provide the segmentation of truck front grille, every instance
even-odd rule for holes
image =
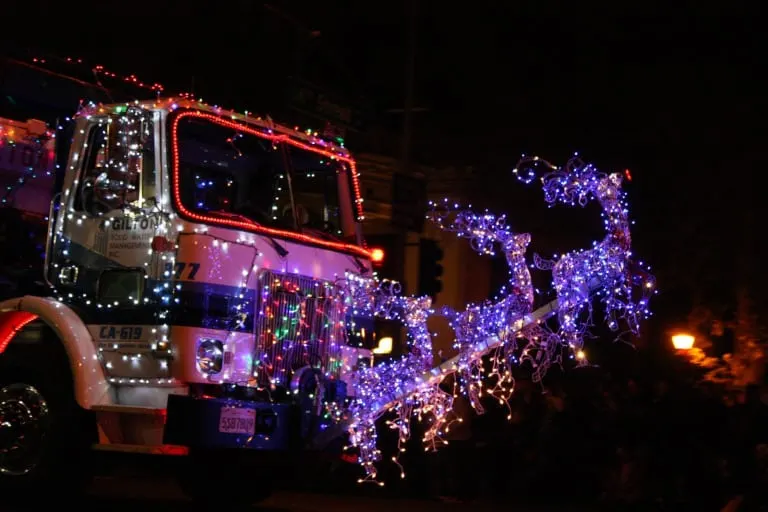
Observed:
[[[260,385],[288,386],[295,371],[306,366],[320,369],[327,375],[338,377],[341,367],[341,347],[344,343],[345,327],[343,323],[343,307],[332,284],[301,276],[265,272],[260,277],[259,299],[256,314],[256,352],[254,361],[255,375]]]

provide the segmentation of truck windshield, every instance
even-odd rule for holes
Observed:
[[[179,165],[179,185],[182,205],[190,211],[228,218],[248,219],[260,225],[292,231],[312,231],[337,238],[348,238],[354,236],[350,179],[350,172],[346,164],[287,144],[276,144],[264,138],[204,119],[185,117],[180,119],[176,131]]]

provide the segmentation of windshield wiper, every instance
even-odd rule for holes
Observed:
[[[342,241],[342,239],[337,236],[320,229],[304,227],[303,231],[314,234],[319,237],[327,240],[338,241]]]
[[[249,223],[256,226],[261,225],[244,215],[224,210],[208,210],[208,213],[219,215]]]
[[[244,215],[224,210],[209,210],[208,213],[210,213],[238,220],[248,223],[254,226],[261,226],[261,224],[251,219]],[[266,235],[262,235],[268,240],[280,257],[286,257],[290,252],[281,245],[273,238]]]

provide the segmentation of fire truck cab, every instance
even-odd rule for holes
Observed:
[[[72,483],[71,459],[91,449],[156,454],[209,454],[223,451],[277,457],[306,450],[314,436],[330,426],[324,404],[354,395],[354,370],[371,356],[368,350],[347,346],[348,317],[340,283],[348,276],[371,274],[371,255],[361,238],[362,202],[354,160],[341,145],[249,115],[206,105],[187,97],[83,107],[70,123],[56,131],[57,173],[62,173],[61,186],[50,198],[43,274],[51,295],[25,295],[0,302],[0,486]],[[197,464],[185,488],[199,497],[209,491],[211,479],[232,479],[213,463]],[[269,490],[249,479],[251,492],[241,499],[255,501]]]

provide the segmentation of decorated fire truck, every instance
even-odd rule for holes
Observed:
[[[269,120],[210,106],[184,96],[106,105],[83,105],[70,122],[51,127],[42,122],[0,119],[0,151],[6,188],[4,201],[20,222],[5,222],[4,253],[16,253],[30,217],[46,228],[37,250],[42,253],[39,289],[52,292],[13,296],[0,303],[0,486],[11,489],[43,485],[71,486],[84,480],[75,468],[91,450],[194,456],[193,470],[184,472],[185,489],[201,498],[255,501],[267,495],[272,462],[306,450],[315,435],[329,427],[325,403],[348,399],[355,367],[370,358],[370,351],[348,346],[347,319],[336,282],[348,275],[370,276],[373,261],[361,235],[362,202],[355,162],[345,148],[309,133],[283,127]],[[251,471],[226,469],[210,457],[228,457],[234,452],[260,455]],[[230,487],[238,477],[248,480],[247,487]],[[38,256],[34,250],[21,258],[31,263]]]
[[[503,403],[512,388],[512,366],[522,361],[531,366],[533,381],[541,381],[549,366],[571,359],[584,366],[583,337],[591,321],[592,301],[600,301],[611,330],[623,323],[635,334],[656,289],[654,277],[631,259],[630,221],[619,174],[604,174],[575,156],[562,169],[536,157],[523,157],[514,171],[520,181],[530,184],[539,174],[547,203],[571,205],[599,202],[608,225],[604,240],[551,261],[533,257],[536,267],[551,271],[557,298],[537,308],[526,252],[531,235],[513,232],[502,215],[478,214],[445,201],[431,206],[428,216],[442,230],[466,239],[482,255],[501,249],[510,268],[509,282],[496,299],[458,311],[433,308],[429,297],[403,297],[395,283],[372,277],[376,252],[366,247],[362,235],[363,208],[355,162],[341,144],[275,124],[271,119],[230,111],[184,96],[143,101],[82,103],[75,116],[50,125],[39,120],[0,119],[0,244],[0,448],[0,482],[4,497],[40,496],[34,488],[78,489],[88,480],[89,456],[103,451],[187,456],[178,468],[182,486],[193,497],[215,503],[254,502],[269,495],[273,478],[312,454],[334,452],[347,433],[368,481],[376,481],[381,452],[377,444],[377,421],[388,411],[401,449],[411,434],[411,417],[430,416],[423,442],[436,447],[449,425],[454,395],[439,388],[446,375],[456,373],[475,409],[481,412],[480,396],[490,395]],[[351,338],[364,330],[351,328],[367,317],[397,318],[409,332],[409,351],[399,359],[371,365],[372,351]],[[446,317],[454,331],[457,355],[432,368],[434,353],[427,320],[436,314]],[[557,330],[545,323],[556,316]]]

